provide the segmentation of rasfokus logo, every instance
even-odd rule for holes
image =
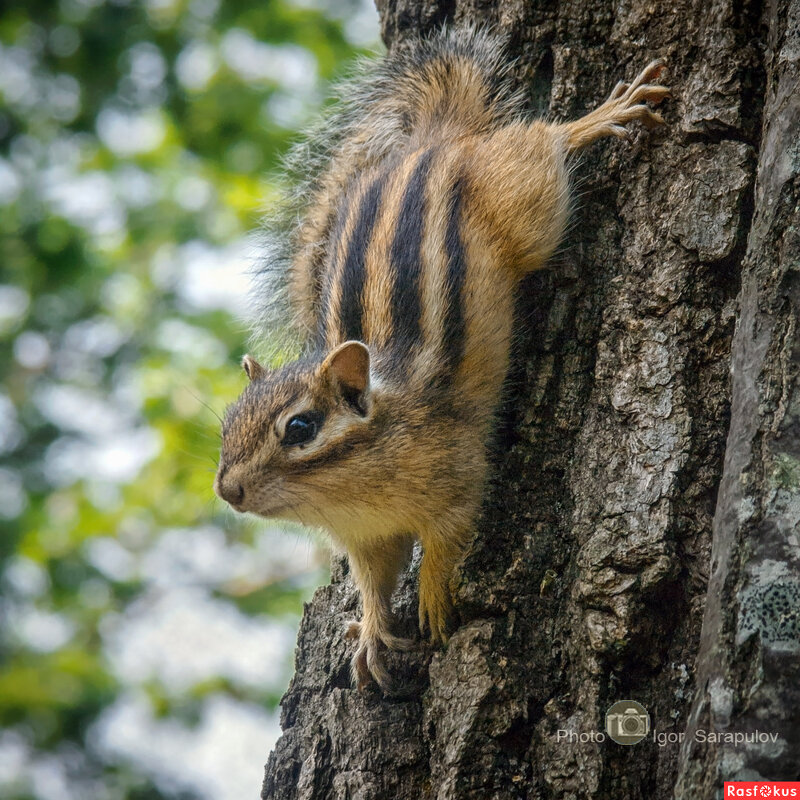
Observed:
[[[778,782],[756,781],[746,782],[724,782],[723,798],[796,798],[800,799],[800,782],[796,781]]]

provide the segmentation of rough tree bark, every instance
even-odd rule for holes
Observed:
[[[299,636],[296,674],[282,704],[283,735],[269,759],[262,797],[272,800],[615,798],[715,798],[725,779],[800,777],[800,423],[800,209],[800,0],[677,0],[671,5],[603,0],[379,0],[383,35],[390,48],[447,20],[484,20],[507,34],[532,105],[556,118],[574,118],[599,103],[618,79],[633,75],[652,56],[667,57],[675,99],[666,107],[666,129],[634,133],[632,145],[611,141],[593,147],[577,169],[579,197],[569,241],[550,269],[526,282],[519,306],[519,336],[497,448],[495,471],[476,538],[454,581],[459,626],[446,651],[397,655],[389,663],[410,687],[402,697],[350,689],[344,622],[356,612],[357,598],[342,558],[334,558],[333,580],[308,604]],[[647,707],[657,733],[687,733],[682,746],[645,740],[631,748],[601,741],[563,741],[557,731],[588,734],[603,730],[606,707],[628,697]],[[699,745],[695,730],[753,731],[779,732],[779,743],[768,746]],[[396,611],[410,633],[414,628],[416,596],[413,568],[396,595]]]

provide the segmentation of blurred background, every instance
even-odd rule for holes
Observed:
[[[236,517],[214,498],[211,487],[219,443],[217,416],[246,382],[237,364],[247,345],[247,270],[259,254],[252,232],[276,191],[270,176],[298,130],[316,116],[333,80],[357,54],[378,48],[378,20],[370,0],[8,0],[0,5],[0,594],[0,796],[9,800],[168,798],[242,800],[259,796],[263,763],[279,732],[277,704],[291,676],[295,636],[303,602],[328,575],[324,543],[302,530]]]

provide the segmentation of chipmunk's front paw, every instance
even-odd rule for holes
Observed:
[[[383,691],[389,691],[393,690],[393,682],[385,666],[381,651],[384,648],[392,650],[411,650],[414,646],[414,641],[395,636],[386,631],[369,631],[361,621],[350,621],[347,626],[345,638],[358,640],[358,646],[351,662],[351,670],[354,685],[360,690],[364,688],[374,679]]]
[[[361,637],[357,650],[351,661],[351,670],[353,682],[360,692],[374,679],[385,692],[391,688],[391,680],[379,651],[380,641],[376,638]]]
[[[426,627],[429,629],[431,641],[435,644],[446,644],[448,640],[448,625],[452,612],[452,605],[446,591],[426,591],[421,585],[419,605],[419,622],[420,632],[424,635]]]

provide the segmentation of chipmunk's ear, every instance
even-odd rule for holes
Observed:
[[[252,381],[265,376],[266,375],[266,371],[250,354],[243,356],[241,364],[249,380]]]
[[[369,376],[370,358],[369,351],[366,345],[358,341],[347,341],[336,348],[328,354],[323,363],[322,368],[323,374],[327,374],[338,387],[347,401],[357,408],[361,414],[365,413],[365,401],[369,388]]]

